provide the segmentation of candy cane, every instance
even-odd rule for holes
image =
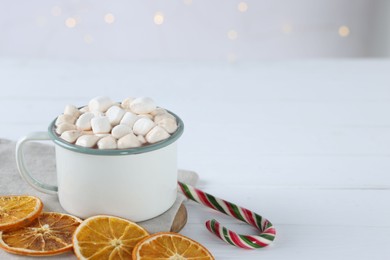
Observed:
[[[235,246],[246,249],[252,249],[261,248],[267,246],[275,239],[276,231],[271,222],[257,214],[247,209],[238,206],[230,202],[220,199],[184,183],[178,182],[179,186],[186,197],[192,200],[208,207],[245,222],[260,230],[260,235],[244,235],[238,234],[230,230],[223,226],[217,221],[215,219],[209,220],[205,223],[208,230],[224,241]]]

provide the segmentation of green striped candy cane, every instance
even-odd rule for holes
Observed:
[[[271,222],[257,214],[247,209],[238,206],[230,202],[221,199],[181,182],[178,182],[180,188],[184,195],[188,198],[203,205],[240,220],[252,225],[260,231],[260,235],[244,235],[238,234],[230,230],[223,226],[217,221],[215,219],[209,220],[205,223],[208,230],[224,241],[235,246],[246,249],[252,249],[261,248],[267,246],[275,239],[276,231]]]

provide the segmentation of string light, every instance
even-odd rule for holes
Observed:
[[[240,2],[237,7],[240,12],[246,12],[248,9],[248,4],[244,2]]]
[[[338,34],[342,37],[348,37],[350,33],[350,30],[348,26],[340,26],[338,30]]]
[[[69,28],[74,28],[77,24],[77,22],[75,18],[71,17],[67,18],[65,21],[65,25]]]
[[[227,35],[230,40],[236,40],[238,36],[238,35],[237,31],[233,30],[229,30],[231,31],[228,31]]]
[[[65,19],[65,26],[69,28],[77,27],[80,21],[78,16],[75,17],[69,17]],[[341,37],[348,37],[351,33],[350,29],[347,25],[343,25],[338,27],[338,35]],[[153,20],[156,25],[161,25],[164,23],[165,17],[162,12],[156,12],[154,15]],[[287,23],[282,25],[281,32],[287,35],[292,33],[296,30],[291,24]],[[57,17],[63,15],[63,9],[59,6],[53,6],[50,11],[50,14]],[[248,3],[243,1],[238,3],[236,7],[239,12],[243,13],[248,11]],[[103,18],[105,23],[110,24],[114,23],[116,19],[112,13],[106,13]],[[238,39],[238,32],[234,29],[232,29],[227,32],[227,38],[233,41]],[[47,22],[47,18],[43,16],[36,16],[36,24],[39,26],[44,26]],[[83,37],[84,42],[87,44],[91,44],[94,42],[94,38],[89,34],[85,34]],[[237,55],[232,52],[227,54],[227,60],[232,63],[237,60]],[[193,0],[182,0],[184,4],[189,5],[193,5]],[[301,28],[297,28],[298,32],[302,31]],[[325,30],[331,31],[332,29],[331,27]]]
[[[155,12],[154,18],[154,22],[156,25],[160,25],[163,24],[164,20],[164,16],[161,12],[157,12],[156,14]]]
[[[291,34],[293,30],[293,28],[291,24],[284,24],[282,28],[282,32],[286,34]]]
[[[60,16],[62,13],[62,9],[58,6],[54,6],[51,10],[51,14],[54,16]]]
[[[86,44],[90,44],[93,43],[93,39],[94,40],[92,36],[90,34],[86,34],[84,37],[84,41]]]
[[[107,13],[104,17],[104,21],[109,24],[110,24],[114,23],[115,19],[114,15],[111,13]]]

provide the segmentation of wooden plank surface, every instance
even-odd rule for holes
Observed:
[[[192,203],[187,204],[188,222],[182,233],[206,245],[217,259],[379,259],[390,259],[390,211],[388,206],[390,201],[390,60],[343,60],[240,63],[231,65],[211,62],[89,62],[14,60],[2,59],[0,63],[0,137],[14,140],[32,131],[45,131],[49,123],[69,103],[81,106],[96,95],[107,95],[118,101],[129,95],[153,97],[158,104],[179,114],[185,122],[185,131],[179,142],[179,167],[196,171],[201,177],[199,187],[207,192],[251,209],[270,219],[276,226],[278,235],[274,245],[264,250],[249,251],[237,249],[224,244],[206,231],[203,222],[213,216],[234,229],[251,233],[255,230],[233,220]]]

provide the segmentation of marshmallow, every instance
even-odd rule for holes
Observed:
[[[94,147],[100,138],[101,137],[99,137],[95,135],[81,135],[81,136],[77,138],[77,140],[75,144],[78,145],[85,147],[90,148]]]
[[[64,110],[64,115],[69,115],[76,118],[80,115],[80,110],[79,112],[78,108],[73,105],[66,105],[65,109]]]
[[[91,128],[91,119],[95,117],[94,113],[90,112],[87,112],[83,114],[77,119],[76,124],[77,128],[83,130],[90,130]]]
[[[168,113],[162,113],[164,114],[159,114],[155,115],[153,120],[154,120],[155,123],[159,123],[158,122],[165,119],[166,118],[170,118],[176,121],[176,119],[172,114]]]
[[[151,119],[144,117],[139,119],[134,123],[133,130],[134,134],[139,135],[145,135],[156,125]]]
[[[155,143],[161,141],[170,137],[169,133],[166,130],[159,126],[156,126],[148,132],[145,137],[146,140],[150,143]]]
[[[56,120],[55,125],[57,126],[63,123],[67,123],[74,124],[76,120],[76,117],[73,116],[68,114],[61,114],[63,115],[59,115]]]
[[[95,117],[101,116],[105,116],[105,113],[97,110],[92,110],[94,111],[89,111],[94,114]]]
[[[132,133],[131,133],[124,136],[118,140],[118,149],[125,149],[138,147],[142,146],[142,145],[141,141],[137,138],[137,136]]]
[[[154,116],[153,118],[153,115],[149,114],[140,114],[138,115],[140,118],[145,117],[143,118],[148,118],[152,120],[153,120]]]
[[[82,133],[84,135],[94,135],[93,131],[91,130],[83,130]]]
[[[122,119],[126,112],[126,111],[121,108],[117,106],[112,106],[107,110],[106,115],[108,117],[111,124],[112,125],[118,125]]]
[[[111,133],[114,138],[119,139],[124,136],[130,133],[132,133],[132,128],[130,126],[122,124],[118,125],[117,125],[112,129]],[[118,144],[119,146],[119,143]]]
[[[94,133],[96,134],[109,133],[111,130],[111,125],[109,120],[107,116],[98,116],[100,117],[96,117],[92,118],[91,122],[91,126]]]
[[[143,144],[147,143],[147,142],[144,136],[140,135],[137,136],[137,137],[139,141]]]
[[[117,143],[115,138],[110,135],[107,136],[102,138],[97,142],[98,149],[116,149],[117,147]]]
[[[134,123],[140,118],[137,115],[131,112],[126,112],[123,117],[121,121],[120,120],[120,124],[124,124],[127,125],[131,127],[133,127]]]
[[[173,119],[168,117],[165,117],[157,123],[157,125],[162,127],[163,128],[170,134],[174,133],[177,129],[178,127],[176,122],[177,121]]]
[[[130,106],[131,102],[136,98],[131,97],[127,97],[129,98],[124,99],[121,104],[121,107],[124,109],[130,109]]]
[[[112,135],[108,133],[105,133],[101,134],[94,134],[94,135],[99,137],[100,138],[107,137],[105,136],[110,136]]]
[[[164,108],[157,107],[156,109],[149,113],[153,116],[155,116],[160,114],[164,114],[168,113],[167,110],[163,109]]]
[[[79,130],[68,130],[63,132],[60,137],[66,141],[72,143],[74,143],[78,137],[79,138],[82,134],[83,133]]]
[[[88,112],[89,112],[89,107],[87,106],[85,106],[81,108],[80,107],[79,112],[82,114]]]
[[[97,97],[96,97],[89,101],[89,110],[92,111],[96,110],[101,112],[105,112],[108,108],[112,106],[114,103],[109,97],[101,96]]]
[[[148,97],[141,97],[135,99],[130,103],[130,107],[131,111],[137,114],[146,114],[151,112],[156,109],[156,105],[152,99]]]
[[[72,124],[64,122],[64,123],[59,124],[56,129],[56,133],[61,135],[64,132],[70,130],[76,130],[76,126]]]
[[[90,100],[88,105],[79,109],[72,105],[67,105],[62,115],[58,116],[55,122],[56,127],[55,131],[59,134],[61,138],[67,141],[84,147],[104,149],[126,149],[158,142],[167,138],[178,129],[176,117],[163,108],[157,107],[152,99],[148,97],[133,98],[129,97],[125,99],[120,103],[114,102],[109,97],[99,96]]]

